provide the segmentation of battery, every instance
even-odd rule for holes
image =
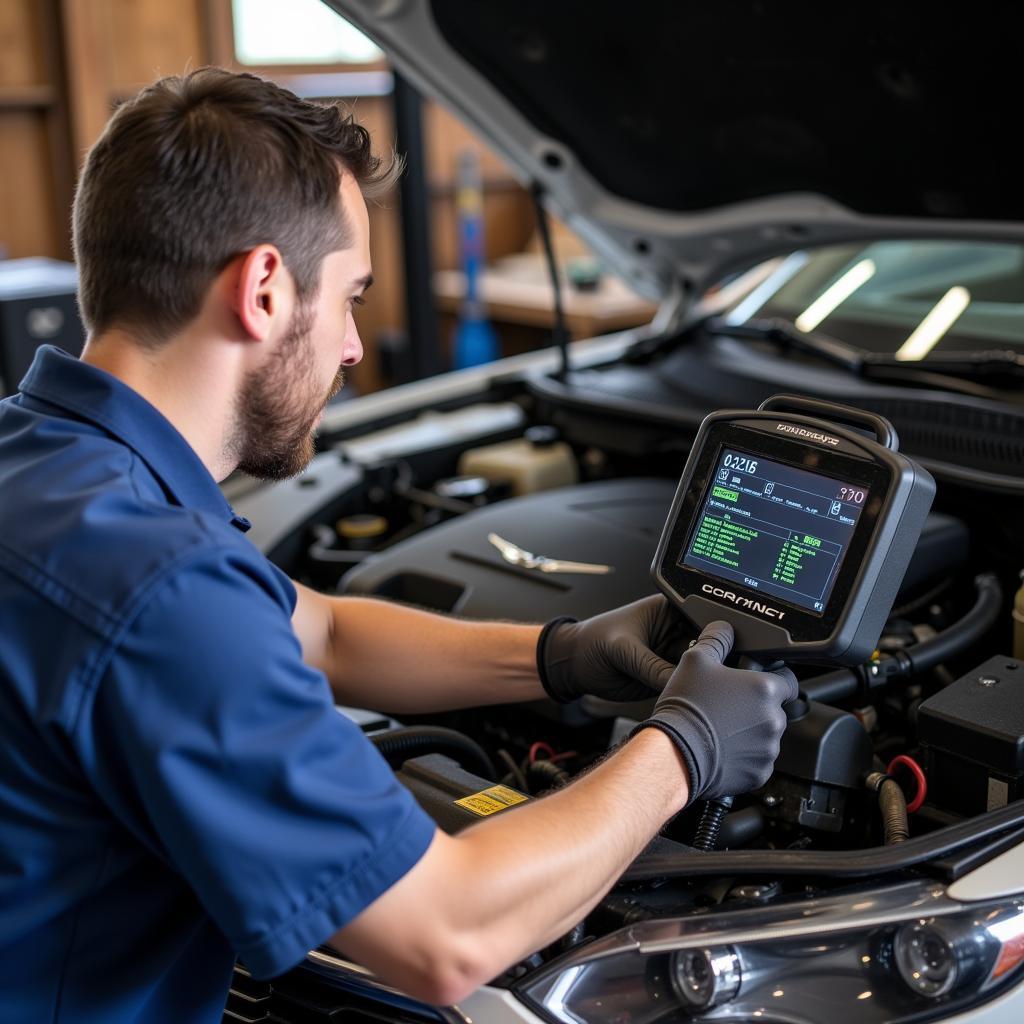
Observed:
[[[509,787],[499,785],[466,771],[455,761],[444,755],[435,753],[412,758],[404,762],[396,777],[410,791],[424,810],[450,835],[482,819],[528,801],[527,796]]]
[[[1008,656],[996,656],[983,663],[922,703],[918,715],[918,735],[928,780],[929,802],[945,810],[966,815],[973,815],[1004,806],[1024,795],[1024,663]]]

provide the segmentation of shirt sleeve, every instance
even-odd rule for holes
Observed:
[[[270,977],[292,966],[387,890],[421,858],[436,828],[357,726],[335,710],[325,676],[305,666],[276,582],[241,554],[219,553],[174,574],[149,599],[124,636],[75,732],[93,747],[88,759],[99,795],[138,838],[182,876],[255,976]]]

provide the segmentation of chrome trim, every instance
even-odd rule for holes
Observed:
[[[400,990],[393,988],[378,980],[369,969],[343,958],[339,955],[328,953],[319,948],[311,951],[307,954],[307,962],[325,969],[325,973],[352,980],[349,976],[354,976],[360,983],[375,989],[399,995],[404,995]]]
[[[528,1023],[541,1020],[508,992],[483,986],[461,1002],[463,1006],[435,1006],[424,1003],[377,979],[370,970],[335,953],[320,948],[308,952],[305,965],[322,977],[333,978],[354,987],[399,997],[427,1012],[436,1014],[447,1024],[497,1024],[491,1011],[495,1002],[501,1005],[504,1020],[511,1022],[515,1020]]]
[[[408,995],[400,990],[381,981],[368,969],[343,957],[320,948],[307,953],[306,966],[322,977],[331,978],[346,983],[353,988],[366,990],[370,993],[385,993],[393,997],[397,997],[423,1010],[438,1015],[451,1024],[468,1024],[462,1016],[454,1016],[446,1012],[448,1008],[436,1007]]]
[[[807,900],[794,900],[765,907],[721,912],[709,915],[648,921],[625,927],[586,946],[575,955],[568,954],[542,973],[561,971],[575,962],[582,963],[630,952],[648,954],[709,945],[719,946],[788,939],[808,934],[828,934],[901,921],[917,916],[940,916],[964,910],[964,905],[950,898],[942,885],[928,882],[912,882],[890,887]]]

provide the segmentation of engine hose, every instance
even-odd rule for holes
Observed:
[[[493,764],[483,748],[467,736],[455,730],[436,726],[416,725],[372,734],[368,737],[392,767],[400,767],[402,762],[418,755],[429,753],[440,753],[453,756],[466,770],[475,773],[488,780],[493,780],[496,775]]]
[[[883,841],[886,846],[907,842],[909,836],[908,814],[905,796],[897,783],[891,778],[876,773],[868,777],[868,785],[877,790],[880,811],[883,825]]]
[[[570,774],[557,764],[545,759],[538,759],[528,765],[526,772],[527,778],[531,783],[536,783],[536,786],[531,786],[531,792],[539,792],[563,786],[570,781]]]
[[[693,843],[693,848],[703,851],[711,851],[716,849],[723,820],[731,808],[733,799],[730,795],[719,799],[709,800],[705,802],[700,821],[697,828]]]
[[[802,681],[801,686],[808,699],[828,704],[839,703],[855,695],[862,684],[861,674],[853,669],[843,668]]]
[[[983,636],[994,624],[1002,608],[1002,588],[996,576],[986,573],[975,577],[977,596],[974,606],[958,622],[932,637],[907,649],[904,653],[911,663],[907,674],[915,674],[927,671],[960,653]]]
[[[896,679],[926,672],[959,654],[985,634],[994,624],[1002,608],[1002,588],[995,574],[986,573],[975,577],[976,598],[972,607],[960,620],[932,637],[882,659],[877,665],[862,666],[852,669],[841,669],[802,681],[801,687],[809,699],[829,703],[836,703],[855,697],[866,689],[874,689]]]
[[[718,838],[719,845],[723,848],[734,848],[747,845],[755,840],[763,833],[765,823],[764,814],[756,804],[727,814],[723,820]]]

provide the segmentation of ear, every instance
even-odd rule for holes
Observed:
[[[279,250],[273,245],[263,244],[248,252],[240,265],[235,294],[235,311],[247,335],[254,340],[264,341],[271,335],[274,323],[287,313],[286,307],[290,306],[291,281]]]

